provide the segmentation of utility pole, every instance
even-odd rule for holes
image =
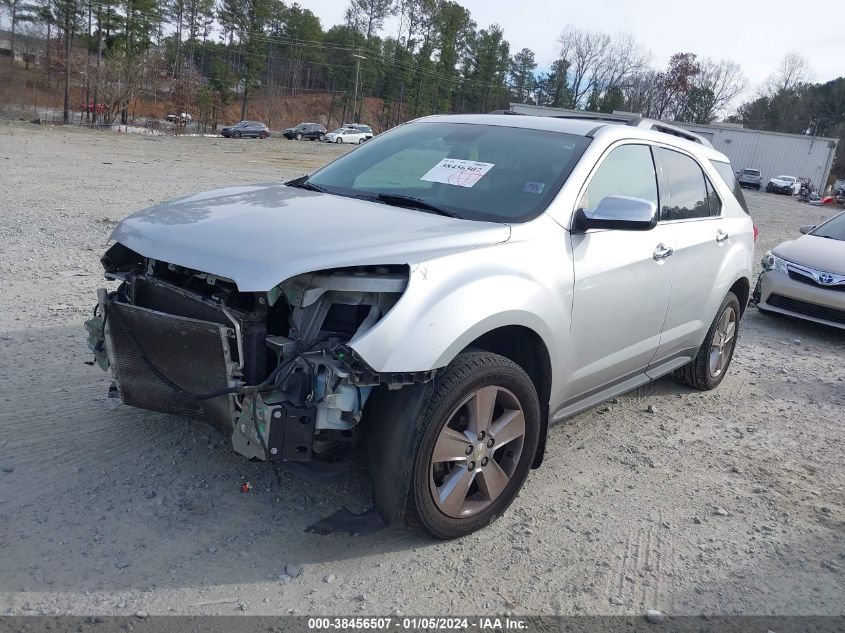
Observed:
[[[352,118],[354,123],[358,123],[356,112],[357,106],[357,97],[359,77],[360,63],[360,59],[367,59],[363,56],[358,54],[352,54],[356,59],[356,67],[355,84],[353,98]],[[340,124],[343,124],[342,120]]]

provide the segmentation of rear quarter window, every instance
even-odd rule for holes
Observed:
[[[749,209],[741,188],[738,182],[733,169],[730,163],[715,161],[710,160],[712,165],[732,191],[735,198],[745,213],[750,215]]]

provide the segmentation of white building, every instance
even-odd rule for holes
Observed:
[[[760,169],[765,184],[770,178],[780,175],[811,178],[817,188],[822,189],[827,183],[836,151],[837,139],[771,132],[748,129],[738,124],[717,123],[713,124],[699,124],[671,122],[673,125],[687,129],[705,138],[719,151],[729,157],[735,169],[751,168]],[[564,116],[568,114],[590,114],[580,111],[512,103],[509,109],[522,114],[544,116]],[[629,113],[613,113],[621,116],[635,118],[639,115]]]

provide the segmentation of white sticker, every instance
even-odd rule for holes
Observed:
[[[464,187],[471,187],[481,179],[495,165],[490,163],[444,158],[421,177],[421,181],[435,182]]]
[[[527,181],[523,188],[523,192],[529,193],[540,194],[543,192],[545,184],[544,182],[531,181]]]

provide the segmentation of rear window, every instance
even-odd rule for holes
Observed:
[[[742,172],[746,175],[755,176],[759,176],[760,174],[759,170],[750,169],[746,169]]]
[[[731,189],[737,201],[745,213],[750,215],[748,206],[743,194],[742,189],[737,180],[733,169],[730,163],[711,161],[712,166],[713,166],[725,182]]]

